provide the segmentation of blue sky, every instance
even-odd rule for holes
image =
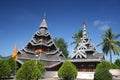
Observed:
[[[18,50],[21,50],[33,36],[35,32],[39,30],[39,26],[43,18],[44,11],[46,11],[47,19],[46,17],[48,27],[48,31],[54,39],[54,37],[56,37],[60,38],[61,37],[65,39],[65,40],[68,44],[68,49],[71,56],[73,54],[72,50],[73,51],[75,45],[71,45],[69,44],[73,41],[72,37],[74,33],[78,31],[78,29],[83,29],[83,22],[86,21],[87,27],[87,31],[89,35],[89,36],[92,40],[92,42],[94,45],[95,46],[102,41],[100,37],[101,34],[104,34],[104,30],[109,29],[107,28],[112,28],[113,32],[117,33],[116,34],[120,33],[119,31],[120,27],[120,0],[0,0],[0,55],[5,56],[11,55],[13,52],[13,48],[15,43],[17,46]],[[100,47],[95,48],[100,52],[102,52]],[[113,56],[114,60],[117,58],[120,58],[120,56]],[[109,56],[105,59],[109,60]]]

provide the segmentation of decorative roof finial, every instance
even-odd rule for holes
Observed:
[[[46,11],[44,11],[44,19],[46,19]]]
[[[84,20],[83,25],[84,31],[86,31],[86,22]]]
[[[40,27],[39,25],[40,29],[43,28],[47,29],[48,27],[47,28],[46,17],[46,12],[44,12],[44,16],[43,20],[40,25]]]

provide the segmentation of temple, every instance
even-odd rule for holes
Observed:
[[[79,44],[76,45],[78,46],[74,49],[73,56],[70,58],[66,58],[63,54],[55,44],[51,36],[47,31],[48,27],[46,22],[46,18],[45,15],[39,27],[39,31],[37,31],[29,41],[27,44],[22,50],[18,51],[18,57],[17,61],[19,65],[21,65],[26,61],[31,59],[34,60],[43,62],[47,71],[46,73],[46,77],[47,76],[55,77],[53,76],[54,74],[56,78],[57,76],[57,72],[61,66],[64,61],[66,60],[70,61],[77,67],[78,71],[78,72],[93,72],[91,73],[84,73],[84,75],[80,73],[79,73],[78,78],[85,75],[86,78],[86,76],[88,77],[92,76],[93,79],[95,69],[98,63],[100,63],[100,61],[104,60],[104,57],[102,53],[97,52],[91,41],[91,40],[88,36],[86,29],[86,24],[84,21],[83,28],[83,35],[81,39],[79,40]]]
[[[33,36],[31,40],[29,40],[29,41],[25,47],[23,48],[25,49],[20,50],[18,53],[18,58],[17,62],[21,64],[22,64],[26,61],[31,59],[35,60],[39,60],[43,62],[45,66],[48,71],[51,70],[58,70],[59,66],[58,68],[57,65],[61,64],[62,59],[64,59],[65,58],[61,51],[60,52],[59,48],[57,48],[54,42],[53,41],[53,40],[50,35],[47,31],[48,27],[46,21],[46,17],[44,16],[43,20],[40,25],[39,27],[39,31],[36,32]]]
[[[86,30],[86,24],[84,21],[83,26],[83,35],[81,39],[79,40],[79,44],[76,45],[78,46],[74,49],[74,53],[71,60],[76,66],[80,72],[94,72],[96,67],[98,63],[100,63],[101,60],[104,60],[104,57],[102,53],[98,53],[92,43],[90,38],[89,38],[87,33]]]

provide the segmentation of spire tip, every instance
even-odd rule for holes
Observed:
[[[84,20],[83,24],[84,32],[86,29],[86,22]]]

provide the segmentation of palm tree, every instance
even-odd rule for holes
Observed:
[[[120,34],[117,34],[116,36],[116,34],[112,32],[111,28],[107,30],[106,29],[105,34],[104,33],[101,37],[103,40],[104,41],[100,43],[96,46],[102,46],[102,50],[104,54],[108,55],[109,52],[110,56],[110,61],[112,64],[112,53],[113,51],[114,55],[118,54],[119,56],[120,48],[120,40],[116,40],[118,39],[119,36],[120,38]]]
[[[78,32],[73,34],[75,35],[72,37],[74,40],[71,44],[72,46],[72,44],[76,44],[76,45],[75,49],[77,47],[79,42],[80,42],[80,38],[81,39],[83,35],[82,36],[83,31],[82,30],[78,30]]]

